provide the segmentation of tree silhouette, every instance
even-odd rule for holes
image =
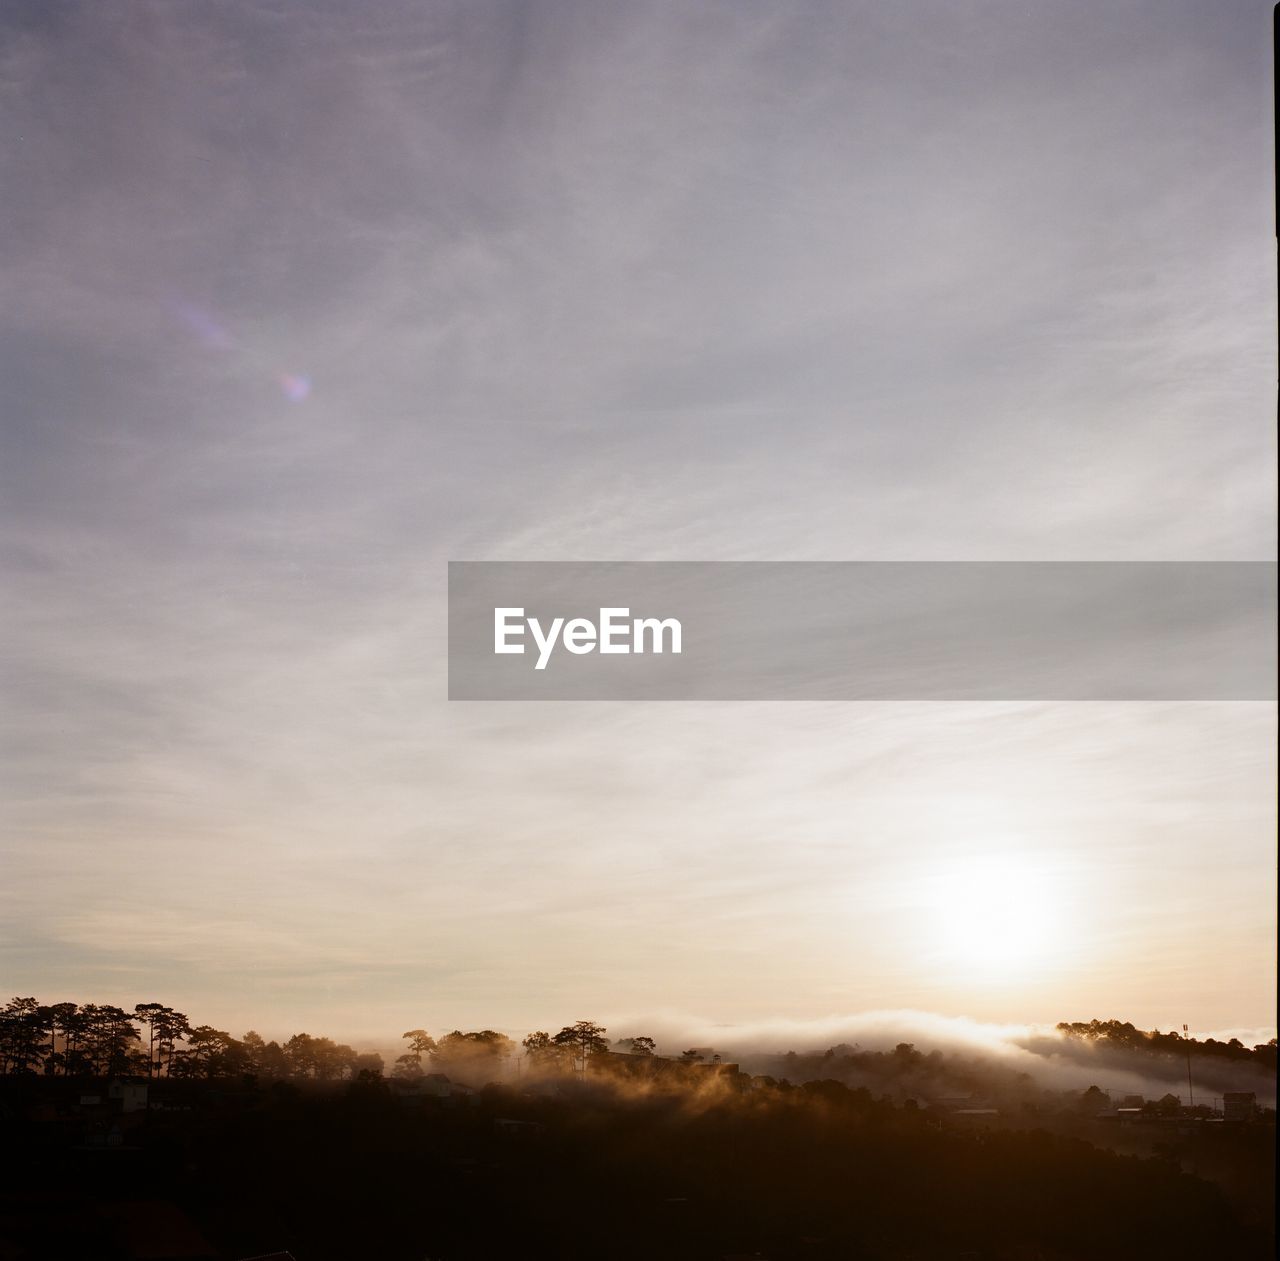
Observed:
[[[417,1077],[422,1073],[423,1057],[434,1051],[437,1043],[424,1029],[413,1029],[402,1034],[402,1040],[408,1041],[408,1050],[396,1059],[395,1075],[399,1077]]]
[[[257,1053],[258,1072],[268,1078],[275,1080],[284,1080],[290,1075],[288,1057],[279,1042],[272,1040],[265,1043]]]
[[[522,1043],[528,1063],[537,1072],[548,1072],[569,1071],[572,1067],[572,1053],[570,1048],[554,1042],[550,1034],[544,1031],[535,1031],[526,1037]]]
[[[65,1074],[69,1071],[69,1062],[71,1054],[71,1038],[78,1021],[78,1005],[71,1002],[55,1003],[47,1008],[49,1033],[49,1055],[45,1065],[45,1072],[55,1075],[60,1067]],[[64,1042],[62,1051],[57,1050],[57,1039],[60,1031]]]
[[[440,1039],[431,1054],[432,1063],[439,1070],[451,1075],[483,1079],[500,1074],[500,1064],[514,1052],[514,1043],[507,1036],[492,1030],[465,1032],[454,1030]]]
[[[550,1040],[556,1045],[568,1048],[571,1054],[573,1066],[578,1073],[584,1073],[590,1055],[609,1051],[608,1041],[603,1037],[607,1029],[590,1021],[579,1021],[564,1027]]]
[[[633,1055],[651,1056],[656,1054],[656,1044],[655,1039],[645,1036],[621,1039],[616,1045],[624,1051]]]
[[[3,1060],[4,1072],[21,1074],[34,1073],[42,1062],[45,1049],[44,1035],[49,1023],[49,1012],[33,997],[15,997],[0,1012],[0,1054]]]
[[[147,1072],[148,1078],[159,1074],[162,1061],[167,1065],[171,1063],[176,1040],[188,1033],[186,1017],[161,1003],[152,1002],[134,1005],[134,1018],[146,1026],[148,1034]]]
[[[249,1030],[243,1036],[240,1041],[246,1073],[260,1074],[263,1070],[267,1044],[260,1034],[253,1030]]]
[[[326,1037],[314,1037],[305,1033],[300,1033],[290,1038],[284,1045],[284,1054],[293,1076],[328,1081],[344,1076],[350,1072],[356,1060],[356,1054],[350,1046],[339,1044]]]
[[[118,1076],[143,1067],[132,1043],[140,1042],[139,1032],[134,1023],[135,1017],[117,1006],[88,1004],[80,1010],[86,1021],[84,1037],[85,1050],[93,1071],[103,1076]]]
[[[87,1048],[91,1022],[87,1009],[74,1004],[67,1004],[71,1009],[60,1017],[64,1036],[63,1069],[65,1075],[76,1075],[93,1071],[93,1064]]]
[[[1081,1096],[1079,1108],[1084,1115],[1095,1115],[1108,1107],[1110,1100],[1106,1093],[1095,1085],[1091,1085]]]
[[[171,1008],[165,1007],[153,1016],[157,1035],[157,1048],[165,1063],[166,1072],[170,1072],[178,1041],[186,1038],[190,1030],[190,1026],[186,1015]]]
[[[234,1040],[230,1034],[207,1025],[200,1025],[190,1030],[187,1036],[188,1047],[176,1055],[176,1075],[186,1077],[197,1077],[209,1079],[226,1075],[234,1066]]]

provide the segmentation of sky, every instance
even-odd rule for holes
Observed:
[[[0,990],[54,1001],[167,1002],[217,1027],[394,1039],[402,1028],[547,1028],[587,1017],[632,1034],[637,1024],[798,1028],[888,1009],[1000,1024],[1116,1017],[1150,1028],[1275,1029],[1274,703],[731,704],[448,703],[445,572],[448,560],[1274,560],[1276,281],[1269,3],[579,2],[26,1],[0,11],[0,382],[0,689]]]

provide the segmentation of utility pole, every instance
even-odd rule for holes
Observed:
[[[1188,1034],[1188,1026],[1184,1023],[1183,1028],[1184,1040],[1186,1044],[1187,1071],[1189,1098],[1189,1106],[1194,1108],[1194,1097],[1192,1083],[1191,1052],[1190,1040]]]

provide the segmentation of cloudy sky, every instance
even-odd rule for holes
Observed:
[[[1275,288],[1269,3],[1255,2],[599,2],[12,1],[0,13],[0,214],[4,640],[0,987],[52,1000],[166,1001],[221,1027],[394,1037],[406,1026],[537,1028],[573,1020],[803,1021],[896,1007],[997,1022],[1109,1017],[1218,1030],[1274,1020],[1274,704],[449,704],[445,699],[445,578],[448,559],[1273,559]]]

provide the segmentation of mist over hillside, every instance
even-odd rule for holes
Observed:
[[[304,1031],[280,1039],[216,1029],[157,1001],[122,1006],[15,998],[0,1008],[1,1256],[153,1257],[156,1231],[180,1226],[196,1255],[237,1261],[287,1249],[301,1261],[344,1261],[366,1255],[482,1261],[498,1255],[561,1256],[564,1221],[573,1220],[577,1241],[606,1256],[717,1261],[742,1255],[784,1261],[906,1260],[982,1248],[994,1260],[1132,1258],[1272,1255],[1275,1042],[1184,1038],[1111,1019],[1063,1023],[1051,1029],[999,1028],[912,1013],[881,1013],[841,1024],[724,1030],[715,1044],[694,1024],[646,1029],[582,1020],[515,1038],[497,1030],[407,1030],[387,1056]],[[1196,1091],[1182,1093],[1188,1063]]]
[[[653,1038],[657,1054],[675,1058],[693,1049],[704,1059],[737,1064],[744,1072],[798,1083],[829,1079],[899,1099],[977,1095],[1011,1102],[1034,1100],[1041,1092],[1080,1092],[1094,1086],[1116,1099],[1136,1095],[1157,1099],[1169,1093],[1211,1105],[1228,1091],[1254,1092],[1260,1106],[1274,1107],[1277,1098],[1275,1036],[1272,1030],[1238,1030],[1207,1034],[1183,1043],[1176,1034],[1140,1030],[1123,1021],[1064,1022],[1060,1025],[1001,1025],[902,1009],[809,1021],[785,1020],[726,1025],[671,1014],[611,1019],[606,1030],[615,1045],[637,1035]],[[376,1049],[392,1064],[404,1047],[380,1042]],[[1191,1051],[1191,1087],[1188,1091],[1187,1049]],[[514,1076],[517,1070],[508,1063],[501,1076]]]
[[[1209,1098],[1230,1091],[1253,1091],[1264,1106],[1274,1106],[1276,1098],[1275,1035],[1271,1030],[1239,1031],[1257,1039],[1249,1043],[1234,1034],[1203,1036],[1182,1044],[1175,1035],[1137,1029],[1123,1021],[1082,1022],[1080,1027],[989,1024],[917,1011],[886,1011],[813,1022],[767,1022],[729,1029],[699,1023],[655,1022],[660,1049],[678,1054],[687,1047],[709,1048],[746,1070],[799,1082],[830,1078],[870,1089],[881,1088],[896,1096],[971,1093],[1026,1097],[1038,1090],[1071,1091],[1096,1086],[1114,1096],[1188,1094],[1186,1049],[1191,1051],[1192,1093]]]

